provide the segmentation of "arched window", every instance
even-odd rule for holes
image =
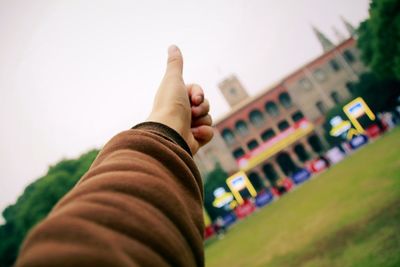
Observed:
[[[321,69],[316,69],[313,74],[314,78],[318,81],[321,82],[325,80],[326,78],[326,76],[325,72]]]
[[[294,151],[299,159],[300,161],[304,162],[308,160],[310,158],[309,155],[302,144],[299,144],[294,147]]]
[[[242,120],[240,120],[236,123],[235,128],[236,126],[236,131],[243,136],[247,135],[249,131],[248,130],[247,124]]]
[[[243,149],[241,148],[239,148],[233,151],[233,155],[235,159],[239,159],[241,157],[245,155],[245,153]]]
[[[261,134],[261,137],[263,141],[267,141],[275,136],[275,132],[271,129],[269,129],[265,131]]]
[[[255,109],[256,110],[252,110],[249,115],[249,118],[252,124],[256,126],[261,126],[263,124],[264,120],[262,113],[259,110]]]
[[[308,142],[312,148],[314,152],[319,153],[321,153],[323,151],[323,147],[319,138],[317,135],[312,135],[312,136],[308,138]]]
[[[316,105],[316,107],[321,114],[322,115],[324,115],[327,111],[327,107],[324,105],[326,104],[321,101],[317,101],[315,105]]]
[[[346,87],[348,91],[351,95],[355,94],[355,87],[353,83],[351,82],[347,82],[346,85]]]
[[[279,178],[279,176],[273,166],[269,163],[266,163],[262,168],[265,175],[268,180],[272,186],[276,186],[276,184]]]
[[[304,116],[302,112],[300,111],[298,111],[292,115],[292,120],[295,122],[297,122],[304,118]]]
[[[341,102],[340,95],[339,96],[338,92],[334,91],[331,93],[331,97],[333,101],[335,104],[339,104]]]
[[[267,112],[268,113],[272,116],[278,116],[279,114],[279,109],[278,107],[274,102],[270,101],[265,104],[265,108]]]
[[[310,90],[312,87],[312,85],[310,81],[306,78],[302,78],[299,82],[300,87],[305,90]]]
[[[254,172],[249,174],[249,179],[252,185],[253,185],[257,192],[261,191],[264,187],[264,185],[261,178],[257,173]]]
[[[345,50],[347,51],[344,51],[343,55],[345,59],[348,63],[353,63],[355,60],[355,58],[353,54],[350,50]]]
[[[285,120],[281,121],[278,125],[279,130],[282,131],[283,131],[289,128],[290,127],[289,123]]]
[[[276,158],[276,160],[283,172],[288,176],[292,176],[293,174],[298,168],[294,162],[289,154],[285,152],[281,152]]]
[[[230,129],[226,128],[222,131],[222,133],[221,134],[224,140],[227,144],[233,144],[235,142],[235,138],[234,134]]]
[[[341,68],[337,61],[334,59],[333,58],[330,62],[330,65],[332,69],[336,72],[338,72],[340,69]]]
[[[279,95],[279,100],[282,105],[286,108],[290,108],[292,105],[292,101],[288,93],[284,92]]]
[[[258,147],[258,142],[254,139],[253,139],[247,143],[247,146],[249,150],[252,150]]]

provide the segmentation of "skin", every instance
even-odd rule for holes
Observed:
[[[199,85],[195,84],[186,85],[183,79],[183,58],[180,49],[174,45],[169,47],[167,65],[166,71],[155,97],[152,110],[147,120],[164,124],[178,132],[186,142],[190,148],[193,155],[195,155],[198,149],[210,141],[213,137],[212,120],[209,111],[210,107],[207,99],[205,99],[203,90]]]

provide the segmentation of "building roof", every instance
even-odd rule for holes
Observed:
[[[306,68],[314,64],[321,59],[326,56],[333,53],[335,50],[340,49],[355,41],[353,37],[350,37],[337,45],[334,49],[323,53],[317,57],[310,61],[304,64],[290,73],[264,89],[252,96],[250,96],[242,101],[232,108],[226,113],[215,120],[213,124],[215,126],[222,122],[226,119],[230,117],[230,116],[247,107],[261,97],[279,86],[284,84],[287,80],[295,76],[301,72]]]
[[[257,99],[265,94],[271,90],[277,88],[280,83],[281,82],[278,82],[264,89],[252,96],[250,96],[239,103],[232,108],[226,113],[222,116],[218,118],[214,121],[213,125],[217,125],[218,124],[237,112],[244,108],[248,106],[253,102],[257,100]]]

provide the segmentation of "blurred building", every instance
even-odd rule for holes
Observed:
[[[360,59],[360,54],[356,47],[356,42],[354,38],[354,30],[349,23],[345,22],[346,27],[350,33],[350,37],[335,45],[322,33],[314,27],[313,29],[323,49],[323,54],[298,69],[253,97],[249,95],[236,76],[227,77],[219,85],[220,90],[232,109],[214,124],[215,138],[198,152],[195,159],[204,178],[218,163],[227,173],[231,174],[239,170],[244,170],[252,180],[259,179],[264,182],[274,183],[281,177],[290,175],[307,162],[318,156],[330,147],[324,138],[323,125],[326,112],[336,105],[351,98],[351,90],[350,83],[357,80],[359,75],[366,70]]]

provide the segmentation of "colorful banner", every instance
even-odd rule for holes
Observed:
[[[358,135],[351,139],[349,142],[350,145],[353,150],[358,148],[364,145],[368,142],[368,139],[366,135]]]
[[[249,215],[255,211],[255,207],[250,201],[246,200],[243,204],[239,205],[235,210],[236,217],[240,219],[247,217]]]
[[[255,203],[257,207],[261,207],[266,205],[272,201],[274,197],[273,197],[272,193],[268,191],[265,191],[258,194],[255,199]]]
[[[329,161],[333,164],[337,163],[344,159],[345,155],[338,147],[334,147],[332,148],[326,152],[325,156],[327,157]]]
[[[308,120],[302,119],[284,131],[272,138],[266,142],[262,143],[260,146],[236,160],[240,170],[247,171],[258,165],[267,159],[298,140],[314,130],[314,126]]]
[[[364,100],[360,97],[358,97],[344,106],[343,109],[344,112],[350,120],[354,126],[356,130],[360,133],[364,133],[364,129],[357,119],[363,115],[366,114],[372,122],[376,119],[375,115],[371,110]]]
[[[230,213],[226,214],[224,217],[223,215],[224,226],[227,227],[234,223],[236,221],[236,217],[233,213]]]
[[[295,184],[299,184],[305,181],[311,177],[311,173],[308,170],[304,169],[300,169],[291,176],[293,177],[291,177]]]
[[[312,171],[314,173],[318,173],[328,168],[328,165],[326,161],[320,158],[319,158],[312,161],[309,167],[310,171]]]
[[[240,190],[247,189],[251,195],[251,196],[256,197],[257,193],[247,176],[245,172],[241,171],[239,171],[228,178],[227,177],[226,182],[235,199],[239,204],[243,204],[244,200],[240,194]]]
[[[215,189],[213,193],[215,198],[213,202],[213,206],[217,208],[220,208],[232,202],[234,198],[232,194],[233,193],[228,192],[227,193],[223,187],[218,187],[220,188]]]

